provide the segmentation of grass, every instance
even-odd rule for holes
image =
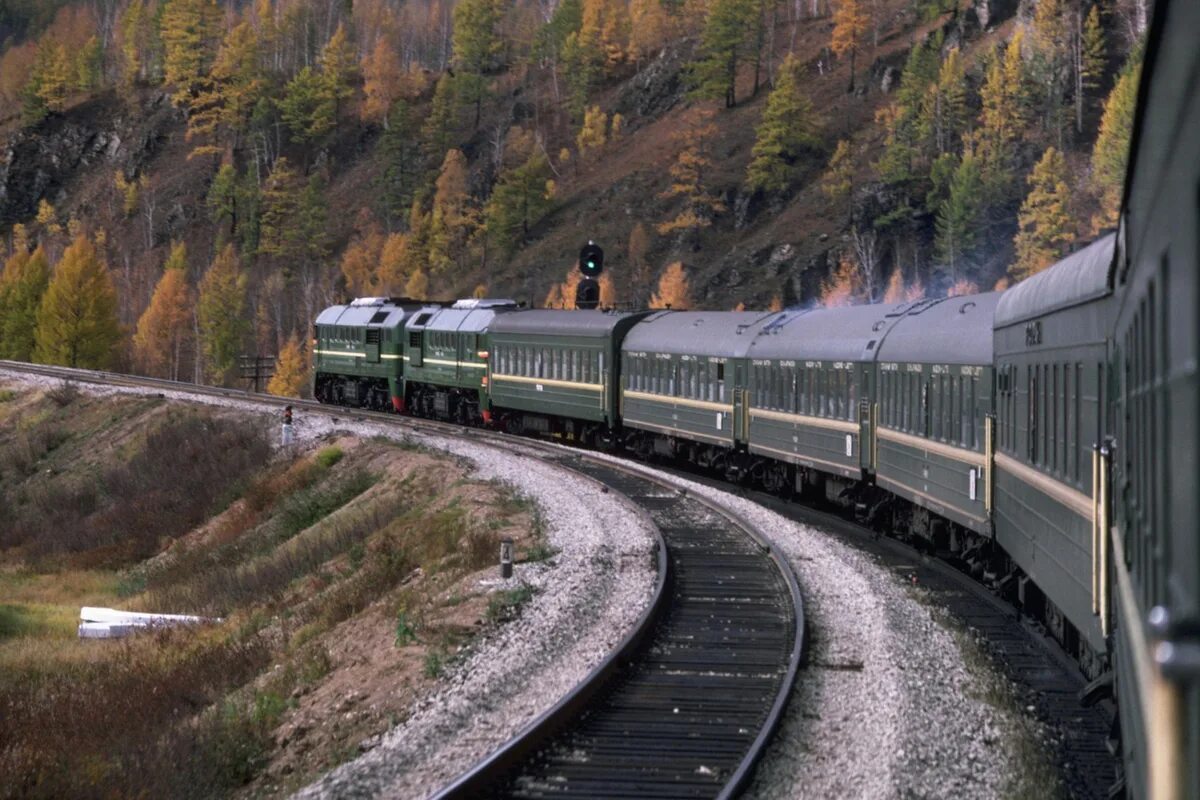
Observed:
[[[344,455],[342,448],[335,446],[329,446],[321,450],[316,454],[315,461],[322,469],[329,469],[341,461]]]
[[[519,614],[522,607],[532,599],[535,594],[535,590],[531,585],[523,583],[514,589],[497,592],[490,598],[485,614],[486,620],[491,623],[500,623],[512,620]]]
[[[0,391],[0,403],[7,403],[13,401],[19,396],[18,393],[13,390],[5,389]]]

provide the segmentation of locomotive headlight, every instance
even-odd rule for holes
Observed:
[[[481,359],[485,359],[485,360],[489,357],[489,353],[485,350],[477,351],[477,357]]]

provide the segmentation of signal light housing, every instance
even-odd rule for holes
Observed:
[[[579,261],[579,269],[586,277],[593,278],[598,276],[602,273],[603,267],[604,253],[602,248],[590,241],[580,250]]]

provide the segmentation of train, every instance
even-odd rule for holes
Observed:
[[[1200,523],[1198,355],[1197,234],[1200,224],[1199,50],[1200,3],[1158,2],[1150,28],[1119,227],[1007,291],[889,304],[774,311],[590,310],[532,309],[509,300],[482,298],[435,305],[407,299],[363,298],[324,310],[314,323],[313,394],[321,402],[378,409],[561,439],[647,458],[673,459],[785,496],[816,497],[846,509],[864,523],[949,558],[1041,620],[1090,680],[1084,700],[1112,699],[1117,710],[1111,741],[1121,756],[1112,796],[1200,800]]]

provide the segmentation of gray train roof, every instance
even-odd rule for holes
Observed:
[[[401,324],[408,314],[423,306],[418,302],[398,302],[385,298],[359,298],[349,304],[332,306],[324,310],[318,315],[315,325],[376,326],[383,328],[394,328]]]
[[[821,360],[873,360],[875,351],[888,330],[909,310],[925,301],[914,303],[873,304],[856,306],[785,311],[777,321],[765,327],[749,350],[748,357],[757,358]]]
[[[690,354],[723,357],[742,357],[760,328],[782,312],[663,311],[659,311],[635,324],[624,340],[622,350],[678,354]]]
[[[427,306],[411,314],[406,324],[406,329],[413,330],[461,332],[482,332],[487,330],[497,315],[516,309],[516,304],[511,301],[497,304],[484,302],[473,304],[464,304],[460,301],[450,308]]]
[[[993,318],[1002,293],[992,292],[980,294],[952,297],[913,309],[899,319],[876,349],[877,360],[893,362],[942,363],[991,365],[993,357]]]
[[[490,328],[490,332],[496,334],[519,334],[594,337],[607,337],[620,322],[636,314],[589,310],[526,309],[499,316]]]
[[[1114,255],[1115,234],[1107,234],[1043,271],[1019,283],[1005,292],[997,308],[994,322],[996,329],[1103,296],[1109,292],[1108,278]]]

